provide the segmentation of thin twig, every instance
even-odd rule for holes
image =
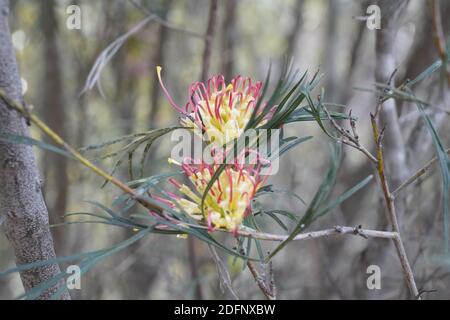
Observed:
[[[337,235],[349,235],[360,236],[366,239],[369,238],[376,238],[393,239],[397,236],[396,232],[383,231],[364,229],[357,227],[340,226],[336,226],[332,228],[316,231],[301,233],[292,239],[293,241],[297,241],[315,239]],[[289,237],[286,235],[278,235],[266,233],[259,232],[255,232],[243,230],[238,230],[237,235],[255,239],[271,241],[284,241]],[[227,230],[220,229],[218,231],[225,231]]]
[[[226,266],[220,257],[215,249],[212,245],[208,245],[211,255],[216,264],[217,269],[220,281],[220,286],[222,290],[226,291],[226,294],[231,298],[235,300],[239,300],[239,298],[232,286],[231,279],[230,275]]]
[[[396,232],[382,231],[366,229],[362,229],[361,226],[356,227],[340,226],[335,226],[335,227],[317,231],[313,231],[299,234],[291,240],[296,241],[307,240],[338,235],[353,235],[360,236],[366,239],[371,238],[395,239],[397,235]],[[253,231],[253,229],[246,228],[242,228],[235,231],[224,229],[216,229],[215,232],[222,232],[254,239],[270,241],[285,241],[290,236],[286,235],[282,235],[266,233],[257,231]],[[208,226],[192,224],[180,221],[168,216],[165,218],[174,223],[179,223],[185,226],[193,228],[208,230]]]
[[[9,107],[17,111],[46,134],[49,138],[68,152],[76,159],[85,166],[98,175],[115,185],[145,207],[156,212],[163,212],[162,208],[151,203],[143,198],[127,185],[109,174],[97,166],[67,143],[55,132],[50,128],[36,115],[28,111],[18,102],[8,97],[6,93],[0,88],[0,96],[6,103]]]
[[[391,196],[395,198],[403,189],[407,187],[413,183],[420,177],[430,170],[438,161],[438,157],[435,157],[425,164],[422,168],[417,171],[409,178],[399,186],[392,192],[391,191]],[[450,155],[450,148],[446,150],[446,153]]]
[[[199,280],[199,269],[197,255],[197,249],[196,244],[197,246],[196,240],[198,240],[193,237],[189,237],[187,242],[188,252],[188,256],[189,266],[191,274],[191,278],[194,279],[194,291],[195,295],[194,296],[195,300],[203,300],[203,292],[202,288],[201,283]]]
[[[389,162],[391,175],[390,180],[397,184],[407,175],[405,161],[405,147],[400,126],[398,119],[397,107],[395,99],[388,101],[388,97],[396,97],[390,93],[395,91],[392,85],[396,71],[396,63],[394,55],[395,35],[400,23],[401,7],[405,2],[399,1],[391,8],[393,16],[384,18],[384,27],[376,36],[376,59],[375,78],[378,83],[386,83],[383,87],[382,91],[378,98],[378,102],[374,112],[370,114],[377,159],[378,160],[376,168],[378,175],[387,210],[387,215],[393,230],[398,234],[394,240],[397,256],[400,261],[402,272],[410,294],[415,298],[419,298],[417,288],[412,270],[403,244],[397,219],[397,212],[393,197],[391,195],[385,168],[385,159],[383,149],[383,136],[385,131],[379,127],[380,118],[381,116],[389,127],[387,134],[387,154]],[[380,6],[382,11],[386,11],[392,4],[388,1],[381,1]],[[403,215],[403,207],[399,206],[399,214]]]
[[[383,129],[380,133],[378,126],[378,119],[371,113],[371,120],[373,132],[373,135],[377,151],[377,170],[380,180],[381,186],[388,211],[388,216],[391,223],[392,227],[396,234],[394,242],[401,265],[403,270],[404,276],[411,294],[417,299],[420,299],[419,293],[417,288],[412,270],[409,263],[403,243],[400,233],[400,229],[398,224],[394,199],[390,192],[385,173],[384,159],[383,155],[382,144]]]
[[[258,272],[251,261],[247,260],[247,266],[258,286],[261,290],[265,297],[269,300],[276,300],[276,296],[275,296],[274,292],[271,291],[270,287],[267,286],[263,279]]]
[[[350,120],[350,125],[352,132],[343,128],[339,125],[337,123],[331,116],[327,108],[323,107],[323,109],[333,127],[340,133],[342,137],[340,140],[343,143],[358,150],[364,154],[370,161],[376,164],[377,160],[365,147],[360,144],[358,136],[356,132],[356,125],[354,121],[351,116],[351,111],[349,116]]]

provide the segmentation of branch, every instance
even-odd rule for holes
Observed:
[[[315,239],[337,235],[353,235],[360,236],[366,239],[371,238],[376,238],[395,239],[398,233],[394,232],[382,231],[366,229],[362,229],[360,226],[356,227],[340,226],[335,226],[335,227],[318,231],[307,232],[299,234],[291,240],[296,241]],[[259,232],[255,232],[242,230],[237,231],[237,235],[255,239],[273,241],[284,241],[289,237],[286,235],[278,235]],[[221,229],[217,231],[223,231],[227,232],[227,230]]]
[[[408,174],[405,156],[406,152],[401,129],[398,119],[396,100],[385,99],[381,94],[374,114],[370,114],[376,151],[377,163],[376,167],[389,218],[393,231],[397,233],[397,237],[394,238],[394,243],[399,260],[403,271],[403,275],[411,295],[416,299],[420,299],[419,293],[417,288],[412,270],[408,260],[400,233],[400,229],[398,224],[397,215],[402,217],[404,212],[403,206],[399,206],[398,213],[391,193],[386,174],[386,160],[384,155],[382,142],[384,133],[384,128],[380,131],[379,127],[380,117],[382,117],[385,124],[389,129],[386,133],[387,138],[386,142],[387,158],[391,174],[389,178],[394,185],[398,185]],[[385,17],[383,27],[376,35],[376,61],[375,78],[378,83],[386,83],[387,85],[385,92],[388,92],[395,80],[394,77],[397,70],[394,49],[398,27],[401,22],[400,17],[402,13],[400,9],[406,3],[402,1],[397,1],[392,9],[393,16],[389,17]],[[380,2],[382,12],[392,4],[387,1]]]
[[[414,298],[421,299],[415,282],[413,273],[409,263],[400,233],[394,201],[394,197],[391,195],[385,173],[384,160],[382,146],[383,130],[380,132],[378,127],[377,118],[371,113],[371,120],[373,131],[373,135],[377,151],[377,170],[380,180],[381,186],[388,211],[388,216],[396,236],[394,242],[399,259],[403,270],[404,276],[411,294]]]
[[[50,128],[37,116],[31,113],[20,103],[8,97],[4,91],[0,87],[0,98],[4,100],[7,105],[21,114],[26,119],[35,125],[47,135],[52,140],[67,151],[81,163],[95,173],[118,187],[124,192],[130,195],[135,200],[148,209],[157,212],[163,212],[162,208],[151,203],[139,195],[132,189],[120,180],[112,176],[97,166],[72,147],[66,142],[55,132]]]
[[[239,300],[239,298],[232,286],[231,279],[230,275],[226,266],[220,257],[215,249],[212,245],[208,245],[211,255],[216,265],[219,277],[220,285],[222,291],[226,291],[227,296],[232,299],[235,300]]]
[[[316,231],[301,233],[291,240],[296,241],[314,239],[336,235],[355,235],[360,236],[366,239],[371,238],[395,239],[397,236],[397,232],[382,231],[366,229],[362,229],[361,226],[356,227],[336,226],[335,227],[318,231]],[[236,231],[224,229],[216,229],[215,232],[222,232],[254,239],[270,241],[285,241],[290,236],[286,235],[280,235],[260,232],[246,227],[242,227]],[[177,220],[171,217],[166,216],[167,219],[174,223],[178,223],[188,227],[207,230],[209,226],[192,224]]]
[[[439,160],[437,156],[428,162],[420,169],[404,182],[394,190],[391,194],[391,196],[395,198],[400,192],[401,191],[408,186],[413,183],[420,177],[430,170],[434,165]],[[450,155],[450,148],[446,150],[446,153]]]
[[[263,278],[258,272],[252,263],[248,260],[247,263],[248,269],[249,269],[259,288],[260,288],[262,292],[268,300],[276,300],[276,296],[275,291],[273,284],[273,274],[271,262],[269,262],[270,274],[270,283],[268,284],[267,285]]]
[[[330,114],[328,110],[324,106],[323,109],[333,127],[340,133],[342,137],[340,140],[343,143],[358,150],[364,154],[370,161],[376,164],[377,160],[365,147],[360,144],[358,135],[356,131],[356,124],[352,117],[350,109],[349,116],[350,126],[352,130],[351,132],[339,125],[337,123]]]

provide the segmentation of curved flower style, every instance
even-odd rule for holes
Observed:
[[[209,190],[204,202],[204,216],[202,216],[201,203],[203,194],[215,171],[220,165],[216,163],[211,165],[204,162],[197,164],[189,164],[187,159],[181,164],[169,158],[169,163],[179,164],[190,181],[193,187],[192,189],[186,185],[180,183],[172,178],[168,180],[186,197],[183,197],[166,191],[166,193],[172,202],[167,203],[177,210],[177,205],[190,215],[195,219],[207,222],[209,231],[213,231],[216,228],[223,228],[233,231],[237,231],[238,227],[242,224],[243,220],[250,212],[250,205],[253,198],[258,189],[265,183],[267,176],[260,176],[261,164],[251,166],[249,165],[242,165],[236,162],[232,165],[228,165]]]
[[[184,109],[177,106],[165,87],[161,78],[161,67],[157,67],[158,78],[162,88],[171,105],[177,110],[186,116],[181,120],[181,124],[186,127],[194,128],[195,132],[205,135],[208,142],[221,146],[240,136],[248,123],[255,108],[261,92],[262,82],[252,83],[251,79],[247,77],[237,76],[232,79],[230,84],[226,85],[223,75],[214,76],[207,80],[206,84],[201,82],[196,82],[190,85],[189,90],[189,99]],[[271,115],[270,111],[267,116],[262,120],[261,124],[267,121]]]

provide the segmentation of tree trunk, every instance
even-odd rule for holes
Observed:
[[[164,66],[164,57],[165,55],[164,48],[168,40],[168,30],[164,25],[159,25],[157,37],[158,45],[152,58],[151,66],[151,70],[154,71],[157,66]],[[159,82],[157,81],[153,81],[150,100],[151,102],[151,107],[149,119],[151,128],[154,128],[157,121],[160,93],[161,92]],[[164,2],[164,6],[160,15],[162,19],[166,19],[169,11],[172,5],[172,0],[167,0]]]
[[[201,73],[200,77],[200,81],[206,81],[208,77],[211,54],[212,45],[215,31],[215,27],[217,15],[218,1],[216,0],[211,0],[210,7],[209,6],[208,22],[205,35],[205,47],[203,52]]]
[[[237,0],[230,0],[225,2],[225,14],[224,19],[222,25],[222,38],[221,42],[222,48],[222,72],[226,81],[230,81],[234,75],[235,43],[237,35],[236,28],[236,18]]]
[[[2,184],[2,189],[0,193],[0,213],[5,233],[13,248],[17,265],[55,258],[52,236],[48,228],[48,213],[42,195],[35,158],[31,147],[29,146],[0,142],[0,180]],[[12,99],[21,100],[21,83],[12,45],[7,19],[8,15],[8,0],[0,0],[0,86]],[[21,116],[7,107],[4,102],[0,100],[0,133],[9,134],[28,135],[28,129],[24,120]],[[25,291],[61,273],[58,264],[54,264],[21,272],[20,274]],[[63,284],[60,282],[39,295],[39,299],[48,299]],[[60,298],[70,299],[67,290]]]
[[[55,13],[55,4],[54,0],[47,0],[42,3],[40,16],[42,28],[44,35],[44,60],[45,64],[43,81],[44,87],[43,107],[44,107],[43,113],[47,124],[59,134],[65,137],[65,116],[61,66],[60,56],[57,45],[57,35],[58,25]],[[46,183],[50,185],[55,192],[55,196],[51,199],[46,199],[49,207],[50,219],[51,224],[63,222],[61,216],[66,213],[67,200],[68,196],[68,185],[67,158],[48,152],[44,154],[44,178]],[[57,252],[61,253],[63,243],[63,229],[56,227],[53,231]]]
[[[382,12],[381,29],[376,31],[376,37],[375,48],[376,60],[375,79],[377,83],[382,83],[387,84],[389,81],[394,87],[395,83],[394,71],[397,67],[397,62],[395,56],[396,35],[401,24],[401,14],[406,3],[401,1],[395,2],[390,2],[386,0],[382,0],[377,3],[380,7]],[[389,99],[382,104],[380,115],[381,122],[386,128],[383,140],[384,160],[390,187],[394,189],[403,181],[408,177],[408,170],[406,160],[406,149],[402,131],[399,122],[397,107],[397,101],[394,99]],[[396,260],[391,258],[394,251],[392,243],[376,242],[370,242],[365,252],[361,255],[364,268],[371,264],[376,264],[383,270],[394,270],[401,267]],[[385,204],[380,195],[380,201],[378,205],[378,222],[377,229],[386,229],[389,224],[388,214],[386,210]],[[364,290],[363,294],[364,299],[381,298],[381,295],[394,289],[396,285],[395,281],[391,281],[382,288],[382,290]],[[395,200],[397,220],[401,221],[404,215],[405,209],[405,197],[400,195]]]
[[[341,30],[339,30],[339,22],[343,5],[341,0],[328,1],[328,7],[327,20],[328,22],[326,38],[324,48],[324,71],[327,76],[326,79],[325,88],[326,100],[341,103],[341,92],[342,94],[341,76],[338,67],[338,63],[336,63],[336,59],[338,59],[337,52],[339,52],[339,48],[341,39]]]
[[[385,152],[387,159],[386,163],[389,174],[392,187],[396,187],[408,177],[408,171],[406,165],[406,150],[404,141],[398,118],[397,104],[395,99],[391,99],[382,104],[381,115],[382,122],[386,127],[384,146]],[[398,3],[396,8],[389,7],[391,4],[387,1],[381,1],[379,3],[381,10],[390,8],[393,16],[383,17],[381,29],[377,30],[376,43],[376,63],[375,78],[377,83],[386,83],[390,80],[395,86],[395,78],[391,76],[398,66],[395,57],[395,47],[397,30],[400,24],[399,19],[399,14],[402,4]],[[398,211],[399,216],[403,215]]]
[[[293,10],[294,19],[294,23],[287,37],[288,46],[286,52],[287,58],[290,59],[296,57],[296,53],[297,49],[299,33],[301,32],[302,24],[304,0],[296,0]]]

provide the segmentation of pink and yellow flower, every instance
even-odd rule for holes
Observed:
[[[188,93],[189,97],[188,101],[184,108],[180,108],[174,101],[163,84],[161,77],[161,67],[157,67],[158,78],[162,88],[168,100],[173,107],[185,116],[181,121],[182,125],[189,128],[193,128],[196,132],[206,136],[207,141],[221,146],[240,136],[245,129],[257,104],[258,99],[260,98],[262,83],[260,82],[253,83],[249,77],[235,76],[227,86],[222,75],[214,76],[207,80],[206,84],[202,82],[196,82],[190,85]],[[270,112],[261,123],[262,125],[270,116]]]
[[[192,187],[183,184],[172,178],[169,180],[178,190],[183,196],[167,192],[165,193],[171,200],[171,206],[176,210],[182,209],[196,220],[206,222],[210,231],[216,228],[223,228],[235,232],[242,223],[244,218],[251,212],[250,204],[255,194],[264,183],[268,176],[260,176],[261,164],[250,166],[237,163],[227,166],[214,183],[208,192],[204,202],[203,215],[201,208],[202,197],[214,173],[218,169],[219,164],[210,165],[203,162],[199,164],[192,164],[190,160],[185,160],[181,164],[169,158],[169,163],[174,163],[181,166],[182,170],[191,183]]]

